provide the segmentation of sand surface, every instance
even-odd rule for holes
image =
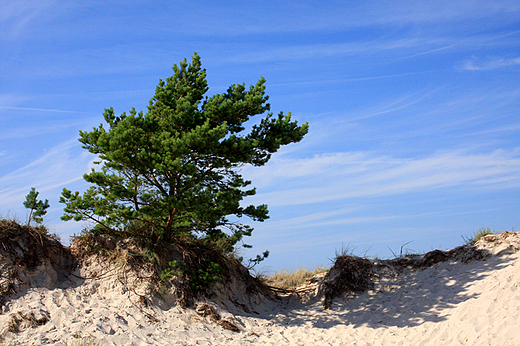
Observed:
[[[193,309],[183,309],[173,302],[159,301],[149,306],[143,306],[135,292],[126,290],[118,275],[107,275],[101,280],[79,280],[58,288],[30,287],[9,298],[2,307],[0,322],[5,344],[32,344],[77,345],[91,337],[103,345],[458,345],[520,345],[520,234],[508,232],[480,242],[478,246],[493,254],[483,260],[441,262],[425,269],[407,271],[379,282],[373,289],[360,294],[353,298],[339,298],[334,300],[331,309],[324,310],[322,297],[314,291],[300,297],[294,295],[275,300],[266,300],[255,306],[249,306],[247,312],[228,301],[204,301],[214,307],[223,321],[228,321],[239,328],[238,332],[224,329],[210,317],[202,317]],[[7,331],[14,318],[18,320],[18,332]],[[36,279],[42,282],[49,279],[44,271],[40,271]]]

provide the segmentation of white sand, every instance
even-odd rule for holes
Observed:
[[[324,310],[320,296],[301,300],[294,296],[281,302],[267,301],[253,308],[256,313],[247,313],[228,302],[207,302],[216,307],[222,318],[231,321],[240,328],[239,332],[227,331],[206,317],[200,317],[193,309],[182,309],[172,302],[158,302],[152,306],[142,307],[135,292],[124,292],[124,286],[115,274],[100,280],[79,281],[67,288],[31,288],[9,299],[2,308],[0,323],[5,339],[30,344],[74,345],[75,336],[91,336],[105,345],[351,345],[520,345],[520,251],[520,233],[508,233],[480,243],[480,247],[486,248],[495,254],[481,261],[471,261],[467,263],[443,262],[426,269],[410,272],[381,283],[373,290],[363,293],[352,299],[336,299],[330,310]],[[6,332],[8,324],[16,312],[26,316],[33,312],[35,319],[45,315],[49,320],[43,325],[34,327],[21,325],[18,333]],[[45,274],[40,274],[39,280],[45,281]]]

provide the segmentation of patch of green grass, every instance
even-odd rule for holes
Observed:
[[[484,226],[479,228],[479,229],[475,231],[472,237],[466,237],[462,236],[466,244],[471,245],[475,244],[479,240],[484,236],[488,235],[489,234],[494,234],[498,233],[494,228],[492,231],[490,227],[484,227]]]
[[[353,256],[356,248],[350,245],[351,244],[344,245],[346,244],[342,244],[340,248],[335,250],[335,256],[333,262],[339,257],[344,256]]]

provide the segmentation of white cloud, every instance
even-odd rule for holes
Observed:
[[[36,187],[37,190],[43,192],[48,191],[52,193],[55,200],[58,200],[59,191],[66,185],[82,179],[82,175],[88,170],[89,165],[92,160],[92,155],[84,152],[78,154],[79,145],[77,140],[74,139],[55,146],[48,150],[44,155],[22,167],[0,177],[0,199],[3,205],[8,206],[13,205],[17,207],[31,187]]]
[[[44,16],[44,13],[51,14],[49,10],[55,6],[56,1],[52,0],[18,0],[16,1],[0,1],[0,7],[3,9],[0,12],[0,28],[4,28],[2,38],[15,38],[20,37],[31,24],[41,21]]]
[[[341,1],[329,2],[325,5],[312,1],[284,1],[272,2],[267,4],[259,2],[243,2],[239,8],[223,3],[195,9],[190,5],[183,5],[182,11],[187,14],[182,20],[181,24],[169,29],[179,32],[198,34],[206,34],[210,32],[214,35],[234,35],[307,31],[344,30],[370,26],[384,26],[393,25],[401,27],[411,24],[428,25],[455,23],[463,21],[473,21],[501,15],[503,21],[512,22],[517,19],[520,9],[518,2],[513,0],[495,1],[475,0],[469,1],[457,0],[421,1],[413,0],[379,1],[366,2],[358,1]],[[440,27],[449,27],[449,24]]]
[[[35,136],[49,135],[55,133],[73,128],[77,128],[84,123],[81,121],[76,122],[63,123],[49,123],[46,125],[35,125],[28,127],[22,127],[7,129],[0,130],[0,134],[3,140],[7,140],[27,138]]]
[[[269,49],[261,46],[261,50],[250,50],[245,53],[240,52],[229,57],[228,62],[233,63],[255,63],[277,61],[291,61],[332,57],[359,57],[363,59],[367,59],[384,55],[386,62],[405,60],[420,56],[438,53],[447,54],[451,52],[455,52],[504,46],[516,46],[516,38],[520,31],[509,31],[496,33],[478,33],[470,35],[459,34],[459,35],[432,32],[427,35],[418,35],[412,32],[398,36],[382,35],[370,40],[358,41],[347,36],[339,36],[339,40],[334,43],[312,43],[287,46],[281,46],[271,45]]]
[[[345,78],[323,79],[319,80],[319,79],[297,81],[293,81],[281,83],[270,84],[271,87],[278,86],[276,87],[285,86],[308,85],[319,84],[343,83],[350,82],[354,82],[375,80],[396,78],[408,76],[420,75],[435,72],[439,72],[434,70],[422,70],[424,71],[411,72],[396,74],[380,75],[359,77]]]
[[[491,58],[483,59],[473,58],[462,63],[461,69],[465,70],[474,71],[480,71],[493,70],[508,67],[516,66],[520,66],[520,57],[512,58],[489,57]]]
[[[433,46],[437,47],[446,45],[445,40],[436,40],[418,38],[413,38],[386,40],[378,39],[367,42],[353,42],[329,44],[317,44],[301,45],[286,47],[282,47],[242,54],[230,58],[230,62],[249,62],[247,63],[257,62],[303,59],[310,59],[334,56],[362,56],[366,57],[370,54],[375,54],[397,52],[412,50],[415,52],[419,51],[428,50]]]
[[[426,100],[429,96],[435,94],[438,90],[425,91],[416,92],[403,96],[395,100],[390,101],[383,104],[368,108],[368,109],[356,115],[352,120],[358,120],[372,117],[394,112],[399,111],[414,105],[419,104]]]
[[[54,109],[34,108],[18,107],[0,106],[0,109],[18,110],[27,111],[47,112],[60,113],[84,113],[84,112],[65,110]]]
[[[371,152],[340,153],[317,156],[305,159],[293,159],[273,158],[273,163],[252,177],[254,185],[259,187],[258,200],[271,206],[282,206],[321,203],[364,197],[383,196],[425,192],[433,189],[488,190],[520,187],[520,149],[513,150],[498,150],[488,153],[480,153],[474,154],[459,150],[441,151],[429,156],[413,158],[403,158],[388,156],[381,156]],[[273,187],[272,192],[261,193]]]

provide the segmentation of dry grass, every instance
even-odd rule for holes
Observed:
[[[281,271],[282,272],[276,271],[273,275],[262,278],[265,284],[278,288],[284,289],[288,289],[297,287],[305,283],[307,279],[309,279],[318,274],[328,271],[328,268],[323,266],[319,266],[313,270],[308,270],[306,267],[302,267],[295,269],[291,272],[287,270]]]
[[[17,214],[13,214],[12,212],[8,211],[6,215],[0,214],[0,221],[9,222],[14,222],[20,224],[21,224],[21,222]]]

